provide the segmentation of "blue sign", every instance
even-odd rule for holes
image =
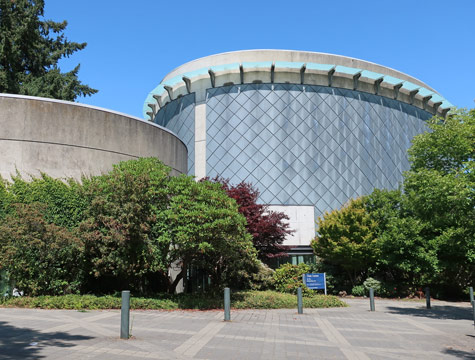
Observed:
[[[315,290],[324,289],[326,295],[326,274],[324,273],[315,273],[313,274],[304,274],[303,277],[303,281],[306,286],[310,289]]]

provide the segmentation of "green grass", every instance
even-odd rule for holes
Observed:
[[[91,310],[98,309],[120,309],[121,303],[121,297],[116,296],[73,295],[66,295],[62,296],[46,296],[9,298],[1,301],[0,306],[7,307],[57,309]],[[223,308],[223,297],[203,294],[190,294],[170,295],[164,294],[151,298],[131,297],[130,308],[135,309],[173,310],[180,309],[195,309],[206,310]],[[242,291],[232,293],[231,306],[235,309],[268,309],[297,308],[297,296],[271,291]],[[347,305],[335,296],[314,295],[303,298],[304,308],[316,308],[343,307]]]

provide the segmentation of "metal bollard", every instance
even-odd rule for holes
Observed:
[[[374,294],[374,289],[372,288],[369,289],[370,301],[370,311],[373,311],[374,313],[375,309]]]
[[[302,292],[302,288],[300,287],[298,287],[297,291],[298,309],[298,314],[303,314],[303,305]]]
[[[224,291],[224,321],[229,321],[231,320],[230,311],[230,290],[229,288],[225,288]]]
[[[130,291],[122,291],[121,317],[121,321],[120,338],[123,339],[129,339],[129,330],[130,308]]]
[[[425,288],[426,302],[426,307],[427,309],[431,309],[430,291],[429,287],[427,287]]]
[[[474,327],[475,325],[475,303],[474,296],[473,287],[469,287],[470,301],[470,302],[472,306],[473,313]]]

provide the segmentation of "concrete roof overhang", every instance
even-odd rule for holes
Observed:
[[[445,116],[453,105],[432,88],[419,80],[396,70],[363,60],[331,54],[301,51],[283,50],[245,50],[212,55],[191,61],[180,66],[168,73],[159,85],[149,93],[144,103],[143,112],[144,118],[153,118],[160,108],[170,101],[189,93],[195,92],[199,99],[204,99],[204,94],[207,88],[237,84],[262,82],[273,83],[292,83],[296,84],[330,86],[362,91],[389,97],[416,106],[434,114]]]

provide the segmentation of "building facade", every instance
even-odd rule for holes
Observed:
[[[260,190],[260,202],[289,215],[291,227],[297,231],[286,240],[285,244],[293,247],[294,262],[300,262],[311,253],[309,243],[315,235],[315,220],[326,212],[340,207],[350,199],[372,192],[374,188],[395,189],[402,179],[402,173],[409,168],[407,153],[412,137],[426,130],[425,122],[434,115],[444,116],[452,105],[433,89],[422,82],[398,71],[365,61],[329,54],[276,50],[250,50],[213,55],[187,63],[170,72],[156,88],[148,95],[144,105],[144,116],[156,123],[173,131],[188,147],[188,172],[198,178],[219,176],[229,179],[231,183],[250,182]]]

